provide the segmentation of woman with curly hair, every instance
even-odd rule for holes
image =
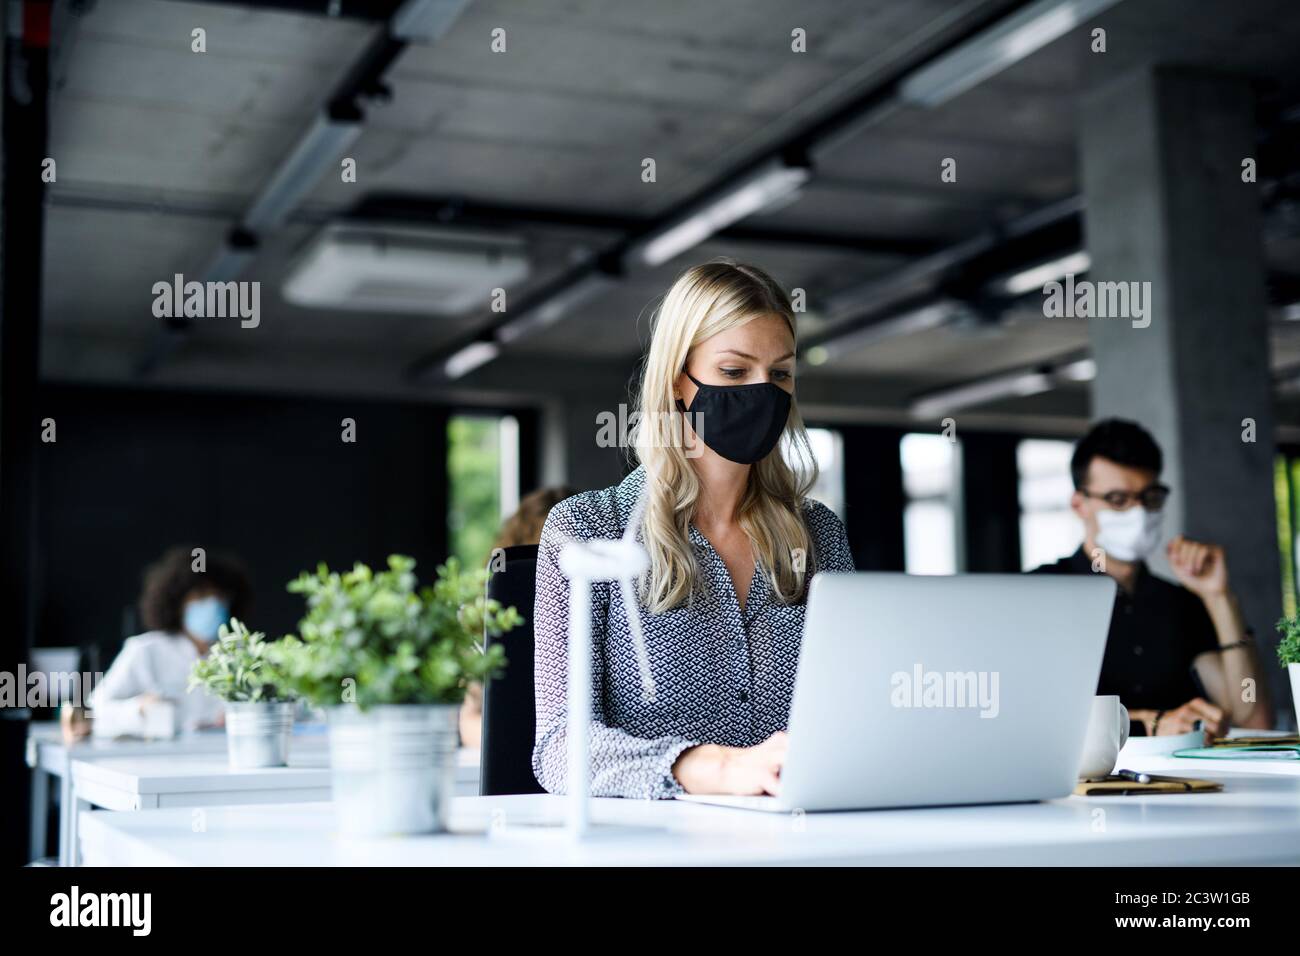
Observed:
[[[140,736],[158,734],[157,723],[169,724],[172,731],[220,724],[223,717],[222,702],[200,690],[188,691],[188,680],[192,664],[207,652],[220,627],[232,617],[246,617],[251,591],[243,566],[233,558],[210,554],[201,563],[190,547],[174,547],[146,570],[139,607],[146,632],[127,639],[119,655],[92,695],[93,730],[96,736]],[[167,720],[168,710],[175,716]]]

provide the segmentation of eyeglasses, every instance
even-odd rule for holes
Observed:
[[[1079,489],[1081,494],[1088,498],[1099,499],[1114,510],[1126,510],[1135,503],[1140,503],[1147,511],[1160,511],[1168,499],[1171,489],[1164,484],[1154,484],[1136,493],[1118,490],[1097,494],[1092,493],[1085,489]]]

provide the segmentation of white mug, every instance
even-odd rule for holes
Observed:
[[[1106,695],[1093,697],[1082,755],[1078,770],[1078,779],[1093,780],[1106,777],[1113,771],[1120,750],[1129,738],[1129,714],[1116,695]]]
[[[142,736],[147,739],[169,739],[177,736],[178,726],[178,713],[176,703],[166,698],[152,701],[144,710],[144,724]]]

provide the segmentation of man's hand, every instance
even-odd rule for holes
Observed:
[[[1164,712],[1156,729],[1158,735],[1173,735],[1187,733],[1193,730],[1195,721],[1200,720],[1207,735],[1214,736],[1223,736],[1229,730],[1229,722],[1224,710],[1198,696],[1177,708]]]
[[[1180,583],[1205,601],[1226,595],[1228,588],[1228,575],[1224,550],[1218,545],[1195,542],[1179,534],[1167,544],[1167,555],[1171,568]]]

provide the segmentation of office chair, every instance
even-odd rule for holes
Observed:
[[[537,545],[523,545],[505,549],[504,569],[490,575],[487,596],[506,606],[515,606],[524,618],[524,623],[498,638],[489,639],[489,643],[501,643],[509,664],[502,675],[487,682],[484,688],[481,743],[480,795],[528,794],[545,792],[533,775],[531,764],[535,727],[534,671],[533,647],[534,639],[533,620]]]

